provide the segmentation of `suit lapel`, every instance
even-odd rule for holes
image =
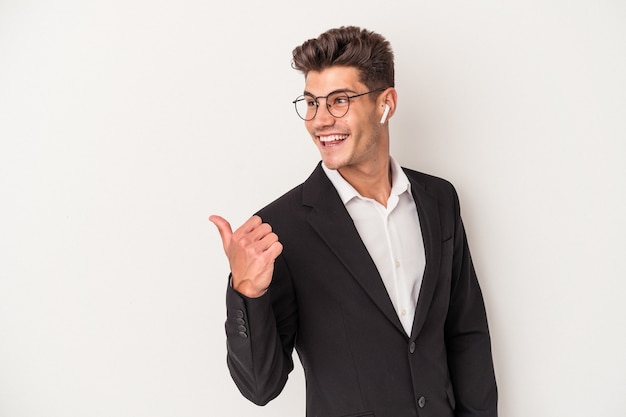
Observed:
[[[424,186],[416,181],[409,172],[405,172],[411,184],[411,188],[416,205],[419,217],[420,226],[424,243],[426,263],[415,314],[411,336],[412,340],[416,339],[422,328],[431,304],[438,277],[441,254],[441,237],[440,220],[437,200],[428,194]]]
[[[343,264],[350,273],[359,283],[382,312],[399,330],[404,333],[403,328],[393,306],[376,267],[358,233],[353,222],[334,187],[323,171],[320,163],[304,184],[303,195],[303,204],[312,207],[308,220],[312,227]]]

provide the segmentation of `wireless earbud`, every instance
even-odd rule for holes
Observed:
[[[385,123],[388,116],[390,109],[390,107],[387,103],[385,106],[385,109],[381,118],[380,123],[380,124],[384,124]]]

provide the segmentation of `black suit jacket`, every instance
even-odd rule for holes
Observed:
[[[246,298],[229,287],[227,291],[227,362],[234,381],[244,396],[259,405],[265,404],[280,393],[293,366],[292,353],[295,347],[305,370],[307,417],[408,417],[497,416],[497,395],[486,315],[461,219],[458,198],[452,185],[441,179],[405,169],[417,207],[425,249],[426,264],[411,335],[407,335],[398,318],[377,269],[333,185],[319,165],[305,182],[259,211],[260,217],[272,226],[285,248],[276,261],[273,280],[267,293],[258,299]]]

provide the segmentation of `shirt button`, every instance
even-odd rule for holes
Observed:
[[[396,259],[395,262],[395,267],[398,268],[400,267],[400,261]]]
[[[401,311],[401,315],[404,316],[408,313],[407,312],[406,309],[402,309]]]
[[[416,348],[416,346],[415,342],[411,342],[409,346],[409,351],[412,355],[415,352]]]
[[[421,396],[418,400],[418,405],[420,408],[424,408],[426,401],[425,397]]]

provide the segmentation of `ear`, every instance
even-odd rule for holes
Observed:
[[[394,87],[390,87],[383,92],[379,97],[377,103],[379,111],[380,119],[380,124],[383,125],[392,117],[395,112],[396,107],[397,103],[397,93]]]

